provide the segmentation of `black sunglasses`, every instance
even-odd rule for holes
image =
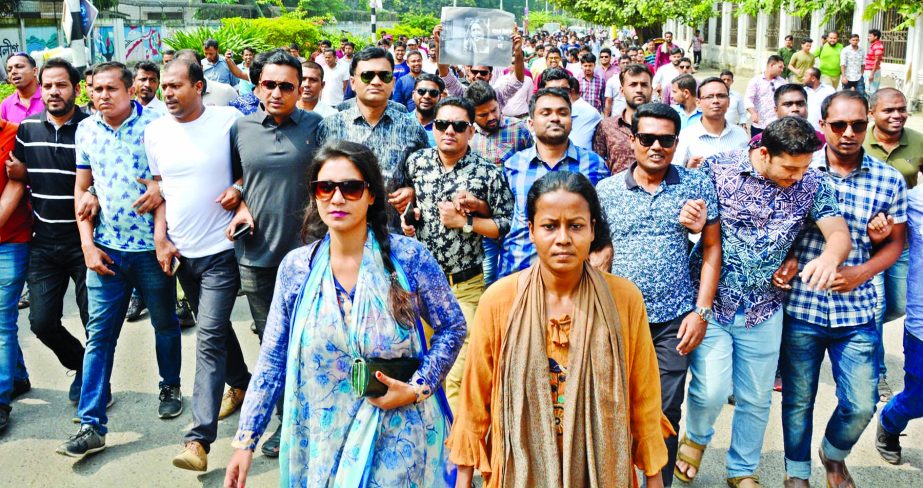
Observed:
[[[434,128],[438,130],[443,132],[447,130],[450,125],[456,133],[462,132],[468,129],[472,125],[466,121],[453,121],[437,119],[433,121]]]
[[[852,127],[854,133],[866,132],[869,122],[866,120],[858,120],[854,121],[847,121],[825,122],[835,134],[841,134],[845,132],[847,127],[848,126]]]
[[[376,76],[384,83],[390,83],[393,79],[393,72],[389,71],[364,71],[359,74],[360,80],[365,84],[370,84]]]
[[[653,146],[655,142],[659,142],[661,147],[665,148],[669,148],[673,147],[677,139],[677,135],[667,134],[659,135],[655,134],[637,133],[635,136],[639,141],[642,146],[647,147]]]
[[[482,70],[470,69],[471,73],[475,75],[486,76],[491,72],[488,70]]]
[[[259,82],[261,87],[269,92],[273,92],[277,88],[283,93],[292,93],[296,90],[296,85],[292,83],[288,82],[278,82],[270,80],[263,80]]]
[[[416,88],[416,92],[420,97],[424,96],[429,95],[430,97],[435,98],[439,96],[440,92],[439,90],[435,89]]]
[[[355,201],[361,198],[366,188],[369,186],[367,182],[360,180],[355,180],[335,181],[324,180],[320,181],[315,181],[311,182],[311,188],[317,200],[328,201],[332,198],[338,188],[343,197],[347,200]]]

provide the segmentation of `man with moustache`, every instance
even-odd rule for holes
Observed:
[[[6,60],[7,81],[15,87],[15,91],[0,103],[0,118],[14,124],[18,124],[27,117],[41,112],[44,108],[38,79],[36,78],[37,70],[35,61],[30,55],[21,52],[9,55]]]
[[[395,78],[395,84],[391,98],[396,102],[406,107],[409,113],[415,109],[414,101],[412,96],[416,80],[423,72],[422,68],[423,64],[423,54],[419,51],[414,50],[407,53],[406,58],[406,63],[408,67],[407,73],[399,79]],[[354,84],[353,88],[356,88]]]
[[[593,140],[593,151],[605,160],[611,174],[616,174],[628,168],[634,160],[634,153],[631,140],[632,135],[631,128],[632,119],[636,109],[640,106],[651,101],[652,91],[652,76],[645,65],[633,64],[628,66],[618,75],[621,85],[621,92],[625,99],[626,106],[622,112],[606,118],[600,122]]]
[[[673,159],[678,165],[696,168],[706,157],[722,152],[742,149],[746,147],[749,141],[749,137],[741,127],[727,123],[726,116],[729,104],[729,91],[726,84],[718,77],[710,77],[702,81],[697,87],[697,103],[702,115],[699,119],[682,130],[679,135],[679,142]]]
[[[163,102],[156,97],[157,91],[160,84],[160,69],[154,64],[147,61],[143,61],[136,64],[134,83],[136,98],[139,103],[147,110],[151,110],[161,115],[165,115],[167,111],[166,107]]]
[[[433,131],[433,122],[435,115],[435,107],[442,97],[442,93],[445,88],[441,78],[428,73],[422,73],[416,79],[415,87],[413,95],[413,100],[416,108],[414,114],[417,119],[427,132],[428,139],[430,147],[436,147],[436,142]]]
[[[316,113],[323,118],[337,113],[337,110],[319,99],[325,84],[323,77],[323,68],[318,64],[312,61],[306,61],[302,63],[302,76],[301,95],[297,103],[297,107],[303,110]]]

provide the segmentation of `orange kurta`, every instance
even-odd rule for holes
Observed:
[[[499,364],[510,313],[516,297],[519,272],[493,284],[482,296],[473,323],[469,325],[469,349],[459,403],[450,437],[446,441],[452,462],[459,465],[473,466],[480,471],[488,488],[499,488],[502,469],[502,455],[498,436],[491,436],[489,448],[486,442],[488,432],[500,432],[500,390]],[[650,477],[658,473],[667,462],[667,452],[664,437],[675,433],[662,412],[658,365],[642,295],[634,284],[625,279],[604,273],[618,311],[623,335],[629,398],[630,430],[632,438],[631,455],[633,464]]]

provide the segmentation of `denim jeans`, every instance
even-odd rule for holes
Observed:
[[[483,264],[484,288],[489,287],[497,278],[497,273],[499,269],[499,262],[500,250],[502,246],[502,239],[493,239],[485,238],[481,241],[483,242],[484,255]]]
[[[197,258],[182,258],[178,276],[197,318],[196,363],[192,402],[193,425],[183,441],[199,441],[208,452],[217,435],[218,416],[226,375],[234,387],[246,389],[250,379],[237,337],[232,327],[231,316],[240,282],[238,267],[233,248],[214,255]],[[231,378],[231,370],[244,377]]]
[[[727,478],[754,474],[758,466],[765,430],[769,419],[771,396],[778,359],[782,328],[782,309],[765,321],[750,328],[745,327],[745,312],[742,308],[737,313],[732,324],[724,324],[711,319],[702,343],[692,352],[690,366],[692,378],[688,391],[686,433],[690,440],[706,446],[714,434],[713,425],[731,393],[735,395],[737,403],[733,414],[731,443],[727,455]]]
[[[877,389],[878,378],[875,354],[879,337],[874,323],[851,327],[823,327],[796,319],[785,315],[781,352],[782,402],[782,418],[786,471],[789,476],[810,480],[811,470],[811,447],[814,407],[821,365],[826,354],[830,358],[838,403],[827,424],[822,444],[825,456],[832,461],[844,461],[874,415],[878,398]]]
[[[86,267],[84,257],[79,244],[64,242],[59,243],[35,240],[31,245],[29,256],[28,284],[31,291],[31,303],[29,314],[31,329],[38,339],[53,352],[64,367],[70,370],[82,370],[84,345],[64,327],[62,323],[64,300],[69,281],[74,281],[76,302],[82,324],[86,327],[88,320],[88,307],[86,285]]]
[[[22,356],[18,341],[18,329],[17,322],[19,314],[18,303],[26,279],[29,249],[29,243],[2,243],[0,247],[0,407],[8,410],[10,404],[13,384],[14,379],[20,379],[16,373]]]
[[[680,431],[680,423],[684,398],[687,372],[689,367],[689,356],[683,356],[675,349],[681,341],[677,336],[682,323],[688,312],[680,315],[670,322],[659,323],[651,323],[650,328],[652,339],[657,356],[661,386],[662,410],[676,432]],[[678,439],[675,435],[665,439],[668,453],[668,462],[662,469],[662,475],[665,487],[672,487],[673,473],[678,447]]]
[[[881,69],[875,71],[875,75],[871,76],[871,71],[864,71],[863,76],[864,83],[866,87],[866,92],[869,97],[879,90],[881,79]]]
[[[885,312],[884,321],[889,322],[897,319],[905,315],[907,303],[908,278],[909,266],[909,248],[904,250],[898,260],[891,267],[884,271],[885,303]]]
[[[181,332],[175,312],[175,279],[163,273],[154,251],[134,252],[120,251],[97,245],[114,261],[109,267],[115,275],[101,275],[89,270],[86,279],[89,308],[88,336],[83,365],[83,385],[77,412],[82,425],[93,425],[106,434],[106,388],[111,378],[115,348],[129,303],[132,287],[136,288],[147,305],[155,332],[155,346],[161,386],[176,386],[180,385],[181,353]]]
[[[880,416],[881,424],[885,431],[897,435],[905,430],[909,421],[915,419],[923,417],[923,341],[905,330],[904,337],[904,369],[905,373],[904,380],[904,389],[890,400],[882,410]]]
[[[865,88],[864,77],[860,77],[857,81],[849,82],[843,84],[843,90],[851,89],[855,89],[860,95],[866,96],[866,92]]]

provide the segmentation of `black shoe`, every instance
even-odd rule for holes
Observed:
[[[58,454],[81,459],[87,455],[101,451],[105,448],[105,435],[101,435],[96,427],[89,425],[82,425],[79,431],[56,449]]]
[[[139,321],[141,317],[146,309],[146,306],[141,298],[138,296],[133,295],[130,299],[129,306],[126,315],[126,320],[129,322]]]
[[[4,432],[9,425],[10,407],[7,405],[0,405],[0,433]]]
[[[893,395],[892,389],[887,382],[886,376],[880,376],[878,386],[879,402],[887,403]]]
[[[176,309],[176,313],[180,326],[184,328],[192,327],[196,325],[196,319],[188,300],[183,299],[183,300],[177,302]]]
[[[27,287],[23,292],[20,299],[18,303],[18,309],[24,309],[30,307],[30,292]]]
[[[281,441],[281,435],[282,427],[281,424],[279,426],[269,439],[263,444],[261,451],[265,457],[276,458],[279,456],[279,452]]]
[[[159,409],[159,416],[161,419],[174,418],[180,415],[183,411],[182,394],[178,385],[165,385],[161,387],[159,398],[160,402]]]
[[[68,396],[71,403],[75,404],[79,403],[82,387],[82,371],[77,370],[79,371],[75,371],[75,376],[69,388]],[[111,391],[110,393],[110,399],[111,397]]]
[[[32,387],[29,379],[28,378],[24,380],[13,380],[13,387],[11,395],[11,398],[14,399],[30,391]]]
[[[732,394],[728,396],[727,402],[729,405],[736,406],[736,396],[733,394]]]
[[[901,453],[900,436],[887,432],[882,426],[880,417],[877,424],[876,443],[876,448],[883,459],[890,464],[897,465],[901,463]]]

